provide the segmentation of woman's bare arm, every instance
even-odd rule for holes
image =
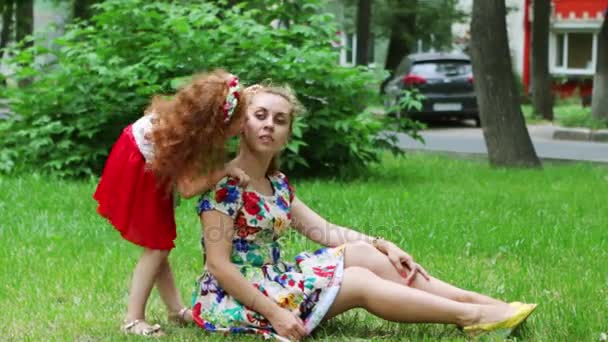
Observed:
[[[306,332],[301,319],[289,311],[279,306],[254,287],[240,272],[230,260],[232,248],[232,239],[234,235],[234,221],[228,216],[217,211],[207,211],[200,216],[204,227],[204,238],[207,270],[217,279],[223,289],[242,304],[261,314],[270,321],[276,332],[283,336],[295,336],[298,340],[305,336]]]
[[[291,206],[292,226],[302,234],[313,241],[325,246],[335,247],[348,242],[361,241],[372,242],[374,238],[349,228],[339,226],[329,222],[311,209],[295,196]]]
[[[207,269],[218,281],[222,288],[244,305],[249,307],[267,317],[271,316],[279,307],[271,300],[259,291],[253,287],[250,283],[233,264],[230,259],[232,248],[232,239],[234,235],[234,222],[230,217],[220,212],[214,210],[205,212],[201,216],[201,220],[204,226],[204,240],[206,255],[206,263]]]
[[[373,245],[381,252],[385,254],[398,271],[402,273],[406,271],[406,266],[409,275],[406,279],[407,283],[410,283],[419,272],[425,279],[429,280],[429,275],[422,267],[418,265],[410,255],[393,243],[387,240],[381,238],[377,239],[351,229],[333,224],[329,222],[316,213],[297,198],[295,198],[292,203],[291,211],[292,215],[292,226],[302,234],[314,241],[324,246],[335,247],[349,242],[360,241],[364,241]]]

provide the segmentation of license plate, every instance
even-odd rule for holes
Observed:
[[[460,103],[437,103],[433,104],[433,110],[436,111],[458,111],[462,110],[462,104]]]

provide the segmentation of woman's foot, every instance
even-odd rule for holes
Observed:
[[[477,336],[489,333],[496,333],[506,338],[516,328],[529,317],[536,307],[536,304],[522,304],[511,306],[509,310],[505,310],[502,315],[496,316],[491,310],[487,312],[488,315],[476,324],[465,326],[463,328],[464,332],[471,336]],[[500,310],[504,310],[504,306],[500,306]],[[495,319],[500,316],[504,317],[501,319]]]
[[[185,325],[189,325],[187,324],[193,323],[192,310],[188,308],[185,307],[183,308],[177,312],[170,312],[168,315],[168,320],[173,323],[184,326]]]
[[[484,309],[481,310],[480,320],[473,324],[483,324],[488,323],[499,322],[509,318],[516,314],[520,308],[518,307],[512,306],[508,305],[492,305],[484,306]]]
[[[160,337],[165,335],[161,328],[158,324],[151,325],[146,322],[142,319],[142,320],[137,319],[130,321],[125,321],[121,329],[124,333],[138,335],[143,336],[156,337]]]
[[[469,304],[471,308],[466,315],[460,317],[457,325],[462,328],[463,327],[495,322],[504,320],[512,316],[517,312],[519,308],[507,304],[501,305]]]

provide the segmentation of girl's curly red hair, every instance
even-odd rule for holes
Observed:
[[[182,177],[193,177],[222,167],[225,160],[225,143],[228,138],[227,130],[233,123],[238,122],[244,117],[246,109],[246,99],[242,91],[238,90],[238,103],[229,121],[225,123],[224,106],[229,90],[229,83],[233,76],[224,70],[219,69],[211,72],[196,75],[191,82],[180,89],[173,98],[154,97],[146,111],[147,115],[155,115],[150,138],[154,148],[154,158],[150,161],[149,168],[158,176],[167,181],[169,186]]]

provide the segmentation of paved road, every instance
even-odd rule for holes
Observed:
[[[398,134],[398,138],[400,147],[407,150],[418,150],[444,152],[487,155],[487,150],[481,129],[468,126],[454,125],[453,126],[433,127],[421,133],[427,144],[421,143],[404,134]],[[528,129],[538,156],[543,159],[568,160],[588,161],[608,163],[608,143],[588,142],[557,140],[552,140],[554,126],[548,125],[529,125]]]
[[[9,111],[6,100],[4,99],[0,99],[0,119],[8,118],[9,114]]]

